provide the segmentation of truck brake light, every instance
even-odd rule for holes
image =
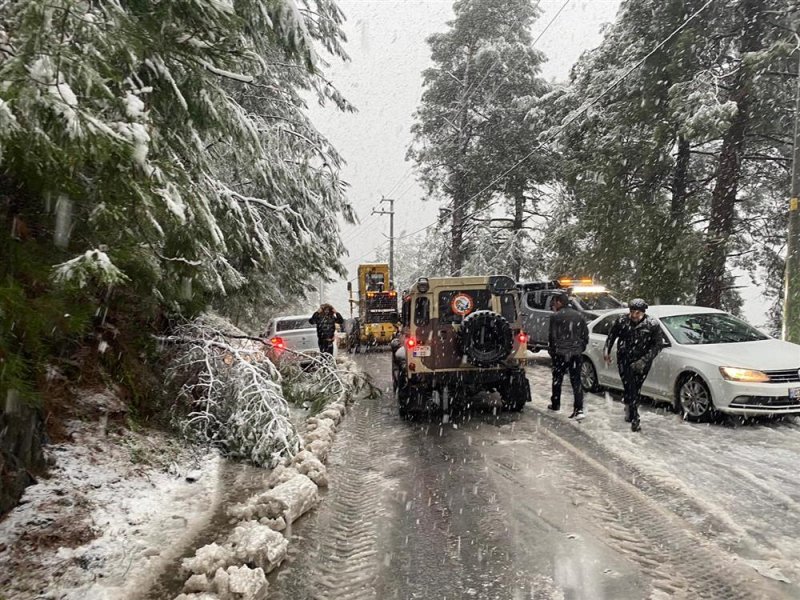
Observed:
[[[269,340],[269,341],[272,346],[277,349],[285,349],[285,341],[280,337],[274,337]]]
[[[520,344],[527,344],[529,337],[525,332],[520,332],[517,337],[518,340]]]
[[[417,343],[414,337],[409,336],[406,340],[406,346],[409,350],[410,349],[414,348],[417,344]]]

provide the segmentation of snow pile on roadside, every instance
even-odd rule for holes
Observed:
[[[27,597],[68,599],[101,598],[125,598],[150,586],[168,564],[175,560],[211,515],[217,498],[216,482],[220,458],[216,454],[199,456],[159,431],[133,432],[121,429],[104,435],[105,424],[67,421],[67,433],[74,442],[48,446],[56,461],[49,478],[27,488],[20,505],[0,523],[0,588],[8,598]],[[185,477],[193,470],[192,483]]]
[[[183,593],[175,600],[261,600],[267,597],[268,585],[265,574],[279,566],[286,557],[289,541],[280,532],[288,530],[293,522],[318,504],[318,486],[327,486],[327,473],[324,465],[334,440],[336,428],[342,421],[347,411],[346,402],[334,402],[319,414],[306,420],[306,432],[303,438],[304,449],[289,460],[284,461],[273,470],[267,484],[268,489],[228,509],[228,514],[240,522],[226,540],[199,548],[192,557],[183,560],[182,568],[190,574],[185,583]]]

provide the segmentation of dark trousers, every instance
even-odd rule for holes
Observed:
[[[618,369],[623,385],[623,401],[626,407],[626,418],[633,423],[639,423],[638,405],[640,401],[640,391],[649,369],[643,371],[638,371],[632,367],[632,363],[622,360],[618,360]]]
[[[322,339],[318,337],[318,343],[321,354],[325,354],[332,355],[333,353],[333,343],[334,343],[333,339],[327,340]]]
[[[552,357],[552,389],[551,404],[556,408],[560,407],[561,389],[564,376],[566,372],[569,372],[570,381],[573,389],[574,403],[574,411],[583,410],[583,393],[581,381],[582,355],[563,356],[556,354]]]

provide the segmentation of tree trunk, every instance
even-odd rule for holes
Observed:
[[[461,276],[464,259],[462,251],[466,197],[464,176],[461,172],[456,175],[453,198],[452,224],[450,256],[450,276]]]
[[[698,305],[721,309],[725,274],[726,270],[727,247],[734,223],[736,197],[741,169],[741,158],[744,147],[744,135],[748,119],[746,92],[741,92],[742,99],[737,104],[739,109],[730,128],[724,138],[717,169],[715,186],[712,197],[709,226],[706,233],[705,250],[699,274],[697,301]]]
[[[687,196],[689,164],[690,162],[690,144],[688,140],[679,136],[675,169],[671,189],[672,193],[670,210],[671,220],[671,228],[676,233],[681,233],[685,224],[685,216]]]
[[[469,108],[470,68],[472,57],[472,49],[468,48],[464,76],[462,84],[462,95],[460,100],[459,129],[459,144],[458,149],[460,160],[453,176],[454,184],[452,220],[451,246],[450,253],[451,276],[462,276],[464,258],[462,250],[466,212],[468,208],[469,190],[467,183],[467,177],[464,168],[470,141],[469,122]]]
[[[515,281],[520,281],[523,260],[522,235],[522,231],[524,224],[524,210],[525,202],[524,189],[520,186],[514,191],[514,218],[512,228],[513,243],[512,250],[512,262],[513,274]]]
[[[735,209],[742,158],[745,148],[745,136],[750,118],[750,101],[749,97],[752,75],[745,65],[740,65],[733,94],[738,110],[724,138],[718,161],[715,186],[712,195],[709,225],[706,234],[705,247],[698,280],[697,305],[721,309],[725,280],[728,242],[734,227]],[[743,31],[740,53],[752,52],[759,49],[760,14],[757,0],[752,0],[742,6]]]

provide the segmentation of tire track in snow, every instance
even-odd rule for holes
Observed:
[[[329,461],[329,487],[311,521],[298,528],[301,536],[309,537],[296,546],[291,562],[301,562],[300,570],[286,569],[276,580],[276,597],[294,600],[310,598],[317,600],[376,600],[375,583],[382,561],[378,554],[378,543],[382,520],[386,512],[383,502],[388,483],[381,470],[381,463],[386,460],[386,455],[379,451],[378,440],[384,429],[385,412],[378,407],[379,399],[361,399],[354,404],[337,436]],[[300,561],[298,554],[305,554]]]
[[[721,600],[789,598],[788,589],[775,586],[713,543],[713,528],[698,532],[690,522],[666,508],[662,500],[670,499],[674,503],[675,490],[669,490],[647,481],[646,477],[634,474],[634,483],[629,479],[630,467],[615,472],[608,468],[619,462],[578,429],[546,415],[537,415],[554,427],[541,427],[531,434],[544,435],[565,449],[572,471],[578,476],[563,479],[564,486],[582,498],[593,517],[598,517],[607,533],[609,545],[634,560],[653,579],[652,584],[657,591],[678,598],[710,598]]]

